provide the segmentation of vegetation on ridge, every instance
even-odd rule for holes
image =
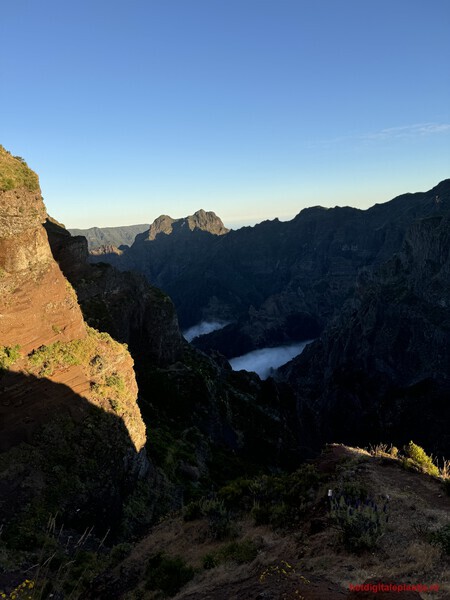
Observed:
[[[14,346],[0,346],[0,373],[2,370],[6,370],[14,364],[20,357],[20,348],[19,344]]]
[[[423,448],[410,441],[408,445],[405,448],[406,457],[404,460],[405,467],[412,466],[419,467],[422,471],[436,477],[439,477],[439,469],[433,462],[432,458],[426,454]]]
[[[17,188],[24,188],[30,191],[39,191],[39,183],[38,176],[30,169],[25,161],[20,157],[12,156],[10,152],[0,145],[0,191],[5,191]]]
[[[216,597],[220,600],[232,597],[250,597],[257,589],[269,597],[290,598],[328,597],[329,590],[342,594],[348,585],[366,580],[368,568],[380,582],[389,577],[405,581],[412,575],[438,581],[448,580],[449,529],[444,509],[449,501],[440,495],[440,483],[416,470],[402,470],[402,460],[382,450],[380,444],[372,454],[364,450],[333,444],[311,464],[303,465],[293,473],[235,479],[187,505],[182,513],[170,513],[156,525],[116,567],[111,577],[120,576],[123,599],[176,597],[185,598]],[[112,585],[101,582],[94,592],[113,593]],[[409,496],[403,490],[413,484],[418,493]],[[439,598],[446,597],[447,588],[444,584]]]
[[[327,581],[329,564],[339,556],[339,585],[343,587],[358,574],[358,558],[365,554],[381,577],[384,573],[380,560],[389,556],[398,576],[431,571],[437,557],[448,550],[450,536],[442,509],[448,507],[448,499],[439,494],[446,479],[441,471],[440,481],[421,473],[438,474],[437,467],[423,449],[411,442],[400,451],[392,446],[387,456],[336,446],[310,464],[302,464],[303,456],[296,452],[300,443],[309,443],[306,435],[293,435],[287,423],[296,421],[298,407],[271,381],[262,384],[256,377],[231,372],[219,356],[216,361],[186,345],[173,333],[177,328],[167,297],[155,298],[161,292],[148,292],[144,286],[106,267],[86,268],[72,280],[84,302],[89,322],[117,336],[121,326],[135,354],[143,418],[152,427],[146,448],[153,465],[146,473],[146,460],[127,463],[135,457],[125,428],[132,433],[141,416],[131,411],[136,391],[128,353],[109,336],[88,328],[87,338],[44,344],[23,358],[16,347],[0,348],[0,364],[18,360],[23,375],[30,380],[49,378],[42,386],[51,404],[63,381],[81,380],[79,387],[90,404],[73,395],[67,405],[72,414],[57,410],[50,423],[45,422],[21,443],[0,456],[0,483],[15,504],[4,502],[0,542],[0,575],[27,566],[27,572],[0,584],[13,597],[29,571],[40,597],[88,598],[110,597],[135,598],[173,596],[185,585],[202,587],[228,571],[238,575],[234,591],[225,579],[226,597],[233,597],[237,584],[242,598],[248,581],[269,587],[271,579],[297,586],[306,570]],[[105,537],[108,548],[97,538],[80,552],[72,547],[76,534],[96,523],[94,536]],[[64,525],[57,537],[44,529],[51,510]],[[120,590],[114,581],[108,596],[96,592],[120,571]],[[142,358],[143,347],[159,347],[157,358]],[[32,573],[40,546],[45,549],[46,560]],[[417,436],[415,429],[393,440],[399,445]],[[408,570],[394,561],[397,556],[414,558]],[[403,493],[404,483],[417,483],[417,495]],[[424,533],[422,541],[409,537],[415,526]],[[62,585],[58,577],[68,564],[68,582]],[[31,195],[21,192],[9,194],[11,198],[24,196],[24,207]],[[2,379],[7,387],[16,375],[16,369]],[[159,317],[143,319],[149,306]],[[426,552],[427,564],[417,561],[418,552]],[[58,320],[52,327],[55,336],[61,333]],[[409,509],[415,511],[414,523],[407,517]],[[140,570],[139,589],[132,590]],[[277,597],[292,597],[284,589]],[[135,329],[145,334],[133,338]]]

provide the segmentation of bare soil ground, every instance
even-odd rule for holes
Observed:
[[[295,528],[288,531],[275,530],[268,526],[255,526],[250,517],[238,521],[239,541],[250,539],[260,548],[253,562],[239,565],[227,561],[212,569],[203,569],[202,564],[204,556],[220,549],[226,543],[213,540],[208,536],[208,525],[204,519],[186,523],[177,515],[167,518],[136,546],[131,553],[117,568],[109,580],[109,585],[115,585],[117,598],[130,600],[135,598],[156,599],[155,593],[147,590],[142,583],[148,558],[158,552],[182,557],[197,570],[194,578],[175,596],[176,600],[243,600],[248,599],[365,600],[394,598],[432,600],[450,599],[450,559],[442,555],[440,548],[430,543],[429,534],[450,522],[450,498],[444,494],[441,483],[428,475],[404,470],[396,460],[388,456],[375,457],[363,450],[332,444],[318,460],[315,466],[328,477],[308,517]],[[338,489],[343,481],[357,481],[365,485],[373,497],[389,495],[390,501],[390,521],[375,550],[357,555],[344,549],[338,529],[334,528],[329,517],[327,489]],[[413,591],[395,592],[351,592],[349,586],[367,582],[380,583],[439,584],[439,591],[429,593]],[[121,583],[132,573],[135,583],[132,589],[120,591]]]

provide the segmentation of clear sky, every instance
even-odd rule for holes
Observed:
[[[404,192],[427,190],[450,174],[450,0],[22,0],[2,3],[0,19],[0,143],[38,172],[48,212],[69,227],[103,226],[149,222],[162,213],[180,218],[200,208],[217,212],[229,227],[276,217],[287,220],[307,205],[350,205],[364,208]]]

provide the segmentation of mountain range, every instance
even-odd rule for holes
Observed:
[[[201,211],[192,216],[176,220],[177,226],[161,231],[161,222],[173,222],[167,217],[159,217],[147,231],[137,236],[133,245],[120,254],[106,251],[90,258],[92,262],[106,261],[123,270],[131,269],[143,273],[150,282],[167,292],[174,301],[182,330],[204,320],[229,323],[226,327],[201,338],[195,344],[205,350],[212,348],[231,358],[262,347],[315,338],[353,295],[356,288],[357,275],[363,270],[372,272],[400,250],[408,228],[418,219],[445,214],[449,208],[450,181],[446,180],[428,192],[403,195],[364,211],[348,207],[328,209],[316,207],[303,210],[290,222],[266,221],[258,225],[228,232],[215,214]],[[209,222],[198,227],[196,220],[199,214],[209,214]]]
[[[75,236],[84,236],[87,240],[89,250],[94,250],[104,246],[119,247],[123,245],[130,245],[134,242],[136,235],[148,230],[149,224],[136,224],[138,225],[107,227],[93,227],[86,229],[69,229],[70,233]]]
[[[277,382],[287,383],[297,408],[297,428],[309,441],[302,446],[316,448],[330,440],[363,445],[385,436],[403,444],[411,434],[435,452],[448,454],[450,443],[447,433],[450,356],[448,350],[449,329],[448,222],[450,211],[450,180],[444,180],[428,192],[405,194],[364,211],[351,208],[306,208],[290,222],[268,221],[236,231],[227,231],[215,213],[202,211],[183,219],[159,218],[121,254],[107,252],[90,257],[91,262],[109,261],[121,269],[140,271],[151,282],[161,287],[173,298],[181,324],[185,327],[204,320],[225,324],[222,328],[192,340],[200,350],[230,358],[258,348],[317,338],[304,352],[275,375]],[[423,404],[427,402],[427,428],[423,427]]]
[[[438,456],[450,456],[449,420],[450,180],[443,181],[429,192],[405,195],[365,211],[348,208],[307,208],[290,222],[266,221],[254,227],[229,232],[214,213],[201,210],[181,220],[163,215],[117,252],[109,247],[90,255],[87,238],[72,234],[45,211],[37,176],[23,160],[0,148],[0,588],[12,597],[29,588],[40,598],[191,598],[275,598],[300,593],[305,599],[353,597],[347,585],[376,578],[445,577],[448,572],[446,516],[448,477],[410,438]],[[226,357],[255,348],[315,338],[303,352],[263,382],[255,373],[233,371]],[[207,319],[230,323],[221,330],[196,339],[195,346],[186,342],[179,329]],[[331,444],[373,445],[371,453]],[[417,532],[401,515],[414,510]],[[392,568],[386,571],[382,557],[388,557]]]

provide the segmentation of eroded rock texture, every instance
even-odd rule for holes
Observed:
[[[7,543],[19,543],[24,530],[37,532],[50,511],[60,511],[73,527],[83,527],[90,520],[102,527],[117,529],[125,499],[148,469],[145,447],[146,431],[136,400],[138,391],[131,357],[125,346],[85,324],[74,290],[54,259],[43,224],[47,216],[36,177],[21,159],[15,159],[1,147],[0,160],[0,448],[0,519],[7,524],[3,535]],[[78,240],[74,240],[71,256],[75,256]]]

